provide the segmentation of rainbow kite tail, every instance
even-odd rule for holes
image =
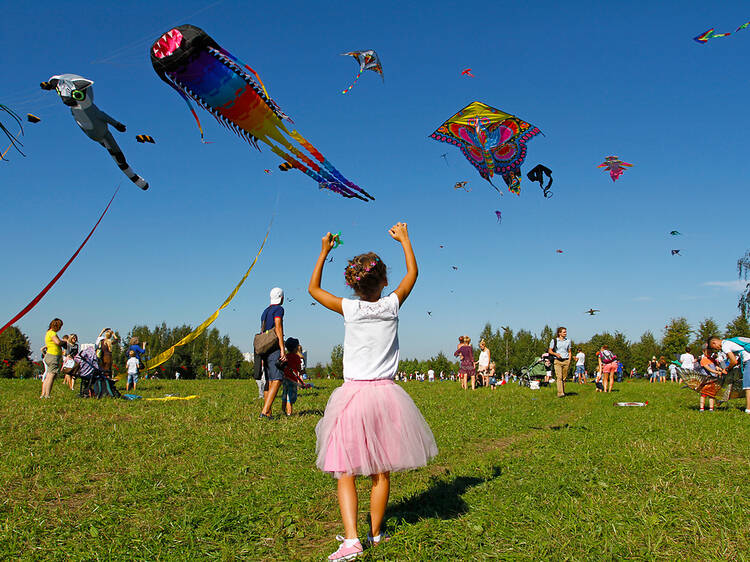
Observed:
[[[278,147],[269,143],[270,149],[293,167],[305,174],[316,182],[321,189],[327,189],[348,198],[356,197],[358,196],[336,182],[332,182],[320,175],[316,169],[316,165],[312,170]]]
[[[342,91],[342,94],[345,94],[349,92],[354,86],[361,75],[364,69],[362,67],[351,84],[346,89]]]
[[[301,145],[333,175],[336,180],[352,190],[364,195],[365,198],[357,197],[366,201],[375,199],[366,191],[343,176],[315,147],[295,130],[292,131],[287,131],[287,133]]]

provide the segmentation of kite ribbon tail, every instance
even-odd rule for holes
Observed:
[[[321,189],[327,189],[348,198],[354,197],[356,196],[342,189],[337,185],[327,180],[318,174],[316,170],[309,168],[276,146],[269,143],[271,150],[285,161],[315,181]]]
[[[8,161],[4,157],[11,148],[15,147],[18,152],[25,157],[25,154],[19,149],[19,145],[23,146],[18,137],[23,134],[23,127],[21,126],[19,133],[14,136],[9,136],[10,143],[6,150],[0,155],[0,160]],[[5,131],[4,127],[1,128]]]
[[[9,327],[21,318],[39,302],[59,279],[74,260],[89,240],[109,209],[111,204],[119,191],[119,185],[99,218],[87,236],[75,252],[63,267],[56,275],[29,304],[0,329],[0,335]]]
[[[198,116],[191,103],[189,97],[185,94],[179,89],[176,90],[185,101],[195,120],[197,124],[200,133],[201,139],[202,144],[212,144],[204,140],[204,132],[200,121]]]
[[[337,180],[345,185],[349,188],[362,194],[371,200],[375,200],[372,196],[362,188],[348,180],[306,139],[295,130],[291,131],[286,130],[286,132],[317,159]]]
[[[353,81],[348,87],[348,88],[342,91],[342,94],[345,94],[349,92],[353,87],[362,73],[364,69],[365,68],[361,68],[360,70]]]
[[[267,231],[259,249],[249,268],[234,289],[219,308],[200,325],[194,330],[168,349],[147,362],[145,369],[150,370],[157,367],[167,361],[174,353],[176,347],[182,346],[196,339],[209,326],[218,318],[221,310],[228,306],[243,284],[256,264],[267,241],[270,234],[274,218],[272,215]]]

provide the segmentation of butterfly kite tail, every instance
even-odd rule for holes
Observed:
[[[333,175],[335,179],[347,187],[351,190],[363,195],[364,197],[355,194],[355,197],[365,200],[374,200],[374,197],[357,185],[345,178],[309,141],[303,137],[295,130],[286,132],[293,138],[302,146],[319,162]]]
[[[353,81],[346,89],[342,91],[342,95],[347,93],[352,89],[363,72],[364,71],[364,67],[360,69],[360,70]]]

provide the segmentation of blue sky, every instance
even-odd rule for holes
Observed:
[[[401,313],[401,356],[425,356],[454,349],[457,334],[478,334],[485,322],[539,331],[545,324],[565,324],[574,339],[584,339],[601,330],[619,330],[636,339],[647,328],[659,334],[670,317],[685,316],[694,324],[709,315],[723,325],[737,314],[736,261],[748,246],[743,208],[747,199],[747,58],[750,29],[700,46],[690,39],[711,27],[730,32],[750,18],[741,2],[620,2],[497,2],[477,4],[475,13],[459,2],[406,3],[318,3],[290,1],[272,7],[227,0],[216,2],[89,4],[58,1],[5,5],[0,26],[0,49],[6,83],[0,101],[22,114],[35,113],[43,122],[25,127],[25,159],[10,151],[10,162],[0,162],[0,211],[8,248],[0,281],[2,323],[13,316],[49,281],[83,239],[119,183],[121,191],[90,243],[46,298],[18,324],[37,349],[49,320],[57,315],[86,342],[107,324],[125,333],[135,324],[199,324],[218,307],[248,267],[275,212],[273,230],[255,271],[214,325],[245,352],[272,287],[281,285],[287,292],[286,332],[299,338],[314,361],[325,361],[333,345],[343,340],[343,322],[337,315],[312,304],[305,289],[325,231],[342,231],[344,241],[324,273],[324,287],[344,296],[343,267],[348,256],[376,250],[389,267],[394,287],[405,270],[401,250],[385,232],[397,220],[408,221],[420,267],[419,283]],[[378,198],[369,205],[322,192],[298,172],[265,174],[280,161],[266,148],[259,152],[200,112],[209,145],[202,145],[192,117],[177,94],[158,79],[148,60],[148,47],[161,33],[182,22],[197,25],[259,73],[269,91],[299,129],[340,171]],[[475,99],[526,119],[545,133],[530,140],[524,173],[539,162],[554,170],[553,198],[543,199],[539,186],[524,179],[521,196],[498,195],[454,148],[427,138],[444,120]],[[114,133],[133,168],[151,183],[145,193],[126,180],[103,149],[85,137],[55,93],[40,91],[37,83],[59,73],[76,73],[93,80],[97,106],[129,126],[127,134]],[[357,73],[356,63],[341,52],[374,48],[382,59],[386,82],[368,72],[346,96],[340,93]],[[596,165],[612,153],[635,165],[615,183]],[[138,132],[154,135],[157,145],[136,144]],[[454,182],[469,180],[470,193],[453,190]],[[596,318],[583,314],[590,306],[603,310]],[[473,68],[474,79],[460,76],[465,67]],[[672,248],[682,248],[683,257],[670,257]]]

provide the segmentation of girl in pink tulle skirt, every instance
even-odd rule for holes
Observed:
[[[375,253],[362,254],[349,261],[345,271],[346,284],[361,298],[354,300],[337,297],[320,288],[323,266],[337,239],[328,232],[322,239],[322,248],[309,285],[309,292],[315,300],[344,317],[345,331],[343,365],[345,383],[331,394],[323,417],[316,427],[317,443],[317,466],[338,478],[338,498],[345,531],[341,546],[329,557],[330,561],[352,560],[363,550],[357,534],[357,493],[354,480],[357,475],[371,476],[372,481],[369,543],[374,546],[387,539],[381,528],[390,490],[390,472],[421,467],[438,453],[432,432],[409,395],[393,381],[399,361],[398,328],[398,310],[410,293],[417,279],[418,268],[405,223],[397,223],[388,233],[403,246],[407,271],[405,276],[394,292],[381,298],[382,291],[387,285],[386,267]]]

